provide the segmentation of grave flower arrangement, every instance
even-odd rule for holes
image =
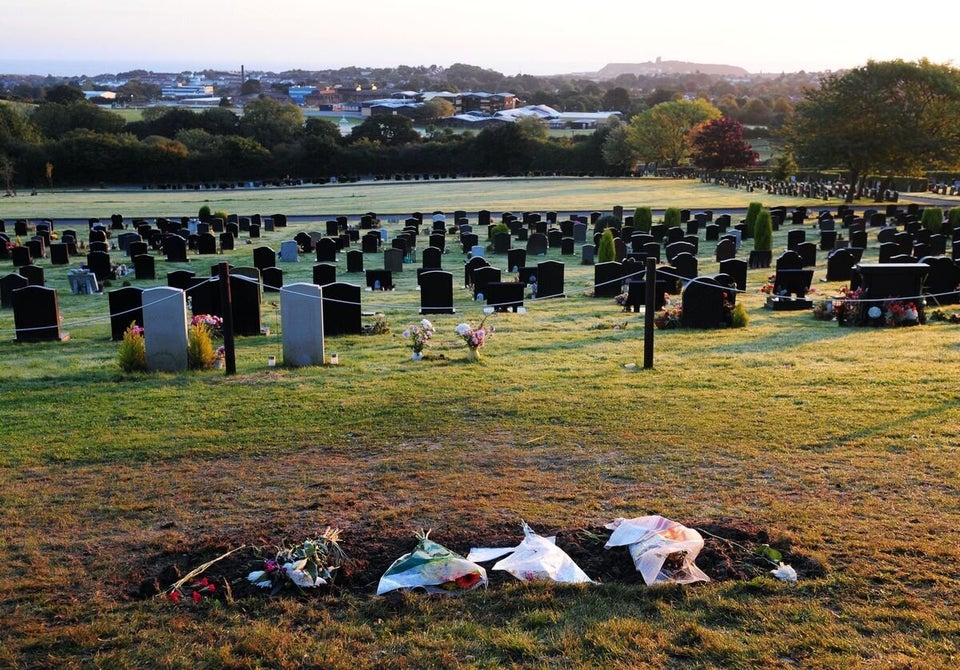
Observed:
[[[762,294],[773,295],[775,288],[775,281],[776,275],[770,275],[767,279],[766,283],[760,287],[760,291]]]
[[[432,323],[427,319],[423,319],[417,324],[412,324],[405,329],[402,334],[403,338],[409,340],[409,346],[413,349],[414,358],[420,358],[424,349],[430,346],[429,342],[435,333],[435,329]]]
[[[219,316],[208,314],[200,314],[192,316],[190,324],[191,326],[195,326],[199,324],[204,324],[209,330],[211,337],[222,337],[223,319]]]
[[[657,329],[676,329],[681,327],[682,319],[682,305],[678,304],[676,305],[672,304],[668,301],[662,310],[654,316],[654,324]]]
[[[487,330],[484,326],[486,318],[484,318],[476,328],[466,322],[458,324],[455,328],[456,334],[461,337],[467,345],[469,354],[471,358],[475,359],[479,357],[479,349],[485,345],[487,339],[492,336],[492,329]]]
[[[278,547],[274,555],[264,558],[260,569],[250,572],[247,576],[248,581],[258,587],[271,589],[271,594],[275,595],[291,589],[301,592],[305,588],[315,588],[332,583],[335,571],[345,564],[347,557],[339,546],[340,530],[328,527],[321,535],[314,539],[310,539],[291,547]]]
[[[906,326],[917,325],[919,322],[919,313],[916,304],[911,301],[890,300],[886,303],[885,308],[884,315],[887,325],[892,326]]]
[[[938,309],[932,312],[929,316],[930,321],[948,322],[954,324],[960,324],[960,312],[956,312],[948,314],[942,310]]]

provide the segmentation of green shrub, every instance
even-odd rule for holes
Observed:
[[[212,214],[211,209],[208,205],[202,205],[199,210],[198,217],[201,222],[208,222],[211,218]]]
[[[747,237],[755,237],[756,233],[756,227],[757,217],[763,209],[762,203],[758,202],[750,202],[746,214],[744,221],[746,225]]]
[[[207,369],[212,368],[216,355],[212,340],[210,329],[205,323],[196,323],[188,327],[188,345],[187,349],[188,359],[188,366],[192,369]]]
[[[493,226],[489,229],[489,235],[491,239],[497,234],[502,233],[509,233],[510,229],[508,225],[504,223],[500,223]]]
[[[649,233],[653,222],[652,209],[647,206],[636,207],[634,214],[634,229],[645,233]]]
[[[769,210],[763,209],[757,215],[754,225],[754,249],[758,251],[768,251],[772,249],[773,228],[772,223],[772,218]]]
[[[142,328],[138,327],[134,321],[126,330],[119,346],[118,357],[118,363],[121,369],[125,372],[145,371],[147,368],[144,336]]]
[[[595,223],[594,233],[598,233],[610,228],[619,228],[621,223],[618,218],[611,214],[604,214],[599,217]]]
[[[921,225],[934,234],[940,233],[943,227],[943,210],[939,207],[925,207],[921,217]]]
[[[948,229],[943,231],[945,234],[950,233],[955,230],[960,229],[960,207],[954,207],[947,211],[947,223],[946,225]]]
[[[670,207],[665,210],[663,223],[664,222],[668,227],[681,226],[681,209],[674,207]]]
[[[731,317],[731,326],[734,328],[739,328],[746,327],[749,322],[749,316],[746,309],[742,303],[737,303],[733,309]]]
[[[616,252],[613,232],[609,227],[603,231],[600,239],[597,252],[597,259],[599,263],[610,262],[616,260]]]
[[[221,218],[225,225],[227,221],[229,216],[227,212],[223,210],[216,210],[212,215],[213,218]]]

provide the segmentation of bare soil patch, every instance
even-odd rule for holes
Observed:
[[[695,563],[714,581],[749,580],[769,573],[773,565],[755,552],[759,546],[769,545],[781,553],[785,562],[793,566],[799,579],[824,577],[825,569],[818,561],[792,551],[788,540],[771,539],[766,530],[752,524],[730,520],[705,520],[688,525],[703,531],[704,546]],[[333,592],[344,591],[361,596],[374,594],[381,576],[396,559],[415,548],[416,539],[407,535],[396,535],[371,526],[362,534],[353,533],[340,542],[349,559],[333,587]],[[603,548],[611,532],[602,526],[578,529],[537,529],[543,535],[556,535],[558,544],[593,580],[603,583],[642,584],[642,578],[635,568],[626,547]],[[191,570],[244,543],[241,538],[233,545],[223,545],[224,538],[218,538],[218,542],[196,547],[187,552],[167,553],[149,557],[136,572],[145,577],[126,594],[133,599],[156,596]],[[204,575],[220,587],[214,596],[221,599],[266,597],[268,592],[249,583],[245,577],[250,571],[260,569],[262,564],[251,547],[237,552],[211,566]],[[472,547],[514,547],[523,537],[515,523],[490,525],[475,525],[432,539],[465,556]],[[503,572],[488,570],[489,586],[493,588],[515,578]]]

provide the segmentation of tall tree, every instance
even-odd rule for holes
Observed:
[[[841,168],[847,172],[847,180],[851,187],[846,201],[853,202],[859,182],[869,176],[916,175],[929,168],[956,167],[960,162],[960,71],[950,66],[934,64],[924,59],[913,63],[900,60],[879,62],[869,61],[867,65],[843,73],[828,76],[822,80],[819,88],[806,91],[785,131],[790,147],[802,166],[814,168]]]
[[[698,99],[663,102],[633,117],[628,125],[628,142],[636,157],[646,162],[663,161],[674,167],[686,160],[689,155],[689,134],[701,124],[721,116],[720,111],[708,102]]]
[[[410,143],[418,143],[421,139],[419,134],[413,127],[412,120],[407,117],[398,115],[376,115],[368,118],[352,129],[350,137],[351,143],[364,139],[382,146],[398,146]]]
[[[253,139],[262,146],[271,149],[280,144],[293,142],[301,134],[304,123],[304,118],[301,109],[292,103],[282,104],[274,99],[266,96],[262,96],[257,99],[247,103],[239,125],[242,135]]]
[[[759,155],[744,138],[743,125],[738,121],[724,117],[707,122],[693,131],[691,138],[691,155],[695,165],[713,171],[720,171],[727,168],[742,168],[756,165]]]

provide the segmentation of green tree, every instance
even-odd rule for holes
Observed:
[[[628,141],[627,128],[625,124],[611,120],[608,131],[602,145],[601,149],[604,162],[614,169],[614,173],[622,175],[631,171],[635,162],[634,156]]]
[[[425,122],[433,121],[437,119],[449,117],[454,115],[456,111],[452,103],[442,98],[436,97],[423,103],[423,105],[415,110],[414,117],[419,120]]]
[[[65,105],[69,105],[73,103],[86,100],[84,93],[78,86],[74,86],[67,84],[60,84],[48,90],[44,97],[47,102]]]
[[[0,151],[8,150],[19,144],[38,144],[42,138],[40,132],[27,115],[14,105],[0,102]]]
[[[772,218],[769,210],[764,209],[757,213],[754,230],[754,249],[758,251],[770,251],[772,247],[773,228],[772,227]]]
[[[921,225],[931,233],[936,234],[940,233],[943,227],[944,214],[942,208],[938,207],[924,207],[921,217]]]
[[[281,144],[290,143],[298,139],[302,132],[304,124],[302,109],[291,103],[282,104],[270,97],[263,96],[246,104],[239,126],[240,132],[243,136],[250,138],[269,150]]]
[[[632,107],[632,101],[628,91],[622,87],[618,86],[608,90],[603,96],[602,101],[603,110],[608,111],[619,111],[624,114],[628,114]]]
[[[116,134],[123,131],[125,124],[124,118],[113,112],[102,109],[89,102],[83,100],[67,104],[48,102],[40,104],[31,115],[31,120],[48,139],[57,139],[74,130],[88,130],[99,133]]]
[[[4,184],[5,194],[8,196],[16,194],[15,188],[13,184],[13,179],[15,172],[13,162],[4,154],[0,152],[0,180]]]
[[[806,91],[785,131],[785,135],[796,157],[806,168],[838,168],[845,170],[850,187],[846,201],[853,202],[859,183],[870,175],[920,175],[925,168],[957,166],[960,159],[960,71],[948,65],[936,65],[924,59],[914,63],[899,60],[879,62],[869,61],[867,65],[823,78],[818,89]]]
[[[679,165],[689,157],[689,134],[701,124],[721,116],[720,111],[708,102],[699,99],[694,101],[682,100],[661,103],[646,111],[634,116],[628,125],[628,141],[636,157],[646,162],[665,162],[672,167]]]
[[[653,219],[652,208],[648,206],[641,206],[634,209],[634,228],[644,233],[648,233],[652,226]]]
[[[368,118],[352,129],[349,138],[350,142],[354,143],[360,140],[367,140],[384,147],[399,146],[411,143],[418,143],[422,140],[418,132],[414,129],[412,119],[399,115],[376,115]]]
[[[749,203],[744,221],[746,228],[747,237],[754,237],[756,233],[756,225],[758,217],[763,208],[763,203],[754,201]]]
[[[669,207],[665,209],[663,223],[669,227],[679,227],[681,224],[681,210],[676,207]]]
[[[739,121],[722,117],[711,120],[695,129],[690,139],[692,160],[699,167],[714,171],[721,171],[728,168],[743,168],[756,165],[759,155],[743,137],[743,126]]]
[[[605,228],[602,232],[597,251],[597,261],[600,263],[615,261],[616,257],[615,245],[613,232],[611,228]]]

